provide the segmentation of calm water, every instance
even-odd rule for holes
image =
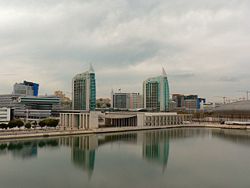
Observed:
[[[17,141],[19,142],[0,142],[0,188],[51,188],[56,187],[61,188],[82,187],[123,188],[169,188],[179,187],[192,188],[205,187],[209,188],[213,187],[250,187],[250,134],[246,131],[218,130],[206,129],[172,129],[174,130],[155,131],[137,132],[122,134],[105,134],[101,135],[65,137],[52,139]]]

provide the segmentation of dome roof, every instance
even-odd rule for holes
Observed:
[[[223,112],[240,113],[246,113],[246,112],[250,113],[250,100],[246,101],[241,101],[228,104],[223,105],[218,107],[216,107],[214,111],[217,112]]]

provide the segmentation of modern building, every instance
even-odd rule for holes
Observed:
[[[163,67],[162,74],[162,75],[157,77],[153,77],[148,79],[143,82],[143,98],[144,108],[145,108],[149,111],[157,111],[155,112],[164,111],[169,111],[169,85],[167,75]]]
[[[94,69],[91,65],[89,71],[79,74],[78,74],[73,78],[72,83],[72,106],[73,110],[81,110],[94,111],[96,107],[96,82]]]
[[[112,99],[112,105],[111,107],[115,109],[126,110],[132,109],[136,109],[143,108],[143,104],[142,95],[141,95],[138,93],[113,93],[112,91],[111,95]]]
[[[171,110],[178,111],[196,111],[201,109],[201,105],[202,103],[206,103],[206,99],[202,98],[199,98],[198,95],[188,95],[178,94],[174,94],[172,95],[172,99],[176,104],[176,108]]]
[[[11,116],[11,109],[9,108],[0,108],[0,124],[3,123],[7,123],[12,119]]]
[[[23,106],[23,109],[27,109],[44,110],[59,110],[60,108],[60,98],[59,98],[55,96],[41,96],[37,97],[27,96],[22,96],[18,98],[18,103]]]
[[[0,95],[0,108],[10,108],[13,113],[12,113],[14,118],[20,118],[26,120],[35,120],[33,119],[39,120],[47,118],[51,116],[52,112],[53,111],[57,111],[61,109],[61,107],[60,98],[59,98],[55,96],[38,96],[40,97],[30,96],[15,95],[11,94],[13,95]]]
[[[147,112],[121,112],[103,113],[95,111],[95,112],[72,111],[70,112],[60,113],[60,124],[61,128],[66,129],[77,129],[88,130],[100,128],[115,127],[136,127],[140,128],[147,127],[158,127],[172,125],[180,125],[186,122],[191,121],[192,116],[190,115],[181,114],[164,112],[155,113]]]
[[[176,108],[179,108],[184,107],[185,102],[184,104],[185,100],[185,96],[181,94],[173,94],[172,96],[172,100],[176,102]]]
[[[87,112],[87,111],[74,111],[70,112],[60,113],[60,126],[64,129],[81,129],[86,130],[98,128],[99,122],[99,118],[100,112],[94,111]]]
[[[21,95],[9,94],[2,94],[4,95],[0,95],[0,108],[16,108],[21,105],[18,104],[18,100],[20,96]]]
[[[39,84],[31,82],[25,81],[22,83],[18,83],[14,84],[13,89],[13,94],[17,95],[30,96],[38,96],[39,92]]]

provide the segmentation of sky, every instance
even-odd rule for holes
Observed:
[[[250,89],[250,10],[250,0],[245,0],[98,0],[0,0],[0,94],[12,93],[13,84],[25,80],[34,81],[40,83],[40,94],[50,94],[57,90],[61,90],[70,96],[72,79],[75,74],[88,70],[91,62],[96,72],[97,90],[97,97],[109,97],[112,87],[116,92],[120,87],[123,92],[142,92],[142,82],[149,77],[160,75],[163,66],[167,71],[171,93],[196,94],[202,97],[206,97],[210,100],[222,100],[219,96],[226,96],[232,98],[239,98],[247,95],[242,91]]]

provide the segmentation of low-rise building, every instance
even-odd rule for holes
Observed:
[[[164,112],[160,113],[136,112],[114,112],[104,113],[98,112],[76,111],[60,113],[60,126],[64,129],[80,129],[87,130],[100,128],[111,127],[136,127],[140,128],[147,127],[157,127],[171,125],[178,125],[183,124],[188,121],[191,121],[192,116],[183,114],[180,115],[176,113],[168,113]]]
[[[11,116],[11,109],[9,108],[0,108],[0,124],[3,123],[7,123],[12,119]]]

